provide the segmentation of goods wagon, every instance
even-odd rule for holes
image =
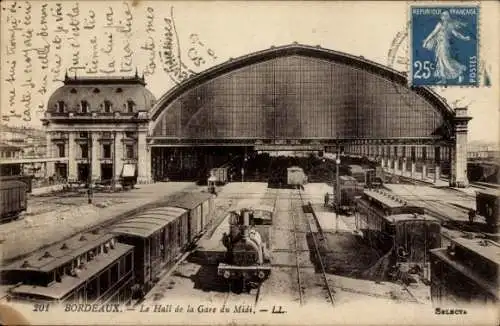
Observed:
[[[5,181],[0,183],[0,213],[1,211],[0,221],[8,221],[17,218],[21,212],[26,211],[27,207],[27,187],[25,183],[21,181]]]
[[[355,198],[363,194],[363,187],[354,177],[350,176],[339,176],[339,196],[336,196],[337,189],[336,180],[333,185],[334,195],[334,208],[336,211],[343,212],[350,214],[353,212],[355,205]]]
[[[287,185],[290,186],[294,187],[298,187],[302,186],[307,183],[307,177],[304,172],[302,168],[294,166],[295,167],[291,167],[287,168]]]
[[[210,170],[210,177],[214,177],[215,179],[215,184],[218,185],[223,185],[227,183],[228,181],[229,167],[222,167],[218,168],[214,168]]]
[[[193,242],[202,232],[207,227],[208,223],[212,221],[214,204],[213,201],[213,195],[209,193],[204,193],[200,192],[198,193],[194,192],[192,193],[186,193],[168,202],[168,206],[182,208],[188,210],[188,241]]]
[[[477,213],[485,218],[488,230],[486,232],[494,233],[498,233],[499,220],[499,216],[500,212],[499,209],[500,195],[500,191],[491,189],[493,190],[481,190],[476,192],[476,205]]]

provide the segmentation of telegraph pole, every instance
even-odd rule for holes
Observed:
[[[88,156],[88,163],[89,161],[88,168],[88,181],[87,179],[88,185],[88,204],[92,204],[92,199],[93,195],[92,190],[92,158],[93,160],[92,154],[93,150],[92,149],[92,135],[90,131],[87,132]]]

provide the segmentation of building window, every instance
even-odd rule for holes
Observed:
[[[86,132],[80,132],[79,135],[80,138],[88,138],[88,133]]]
[[[58,151],[59,157],[65,157],[65,145],[63,144],[57,144]]]
[[[84,100],[85,101],[81,101],[81,112],[84,113],[88,113],[89,111],[89,106],[88,102]]]
[[[111,145],[109,144],[103,144],[103,158],[107,158],[105,159],[111,158]]]
[[[105,102],[104,100],[104,112],[106,113],[110,113],[111,111],[111,102],[106,100]]]
[[[126,133],[125,131],[125,137],[128,138],[134,138],[135,134],[136,133],[132,132],[127,131]]]
[[[135,105],[134,101],[128,100],[127,103],[127,109],[128,113],[133,113],[134,111]]]
[[[86,144],[80,144],[81,154],[81,158],[85,158],[84,159],[88,158],[88,145]]]
[[[57,109],[58,113],[64,113],[64,101],[58,101],[57,105]]]
[[[134,146],[129,144],[127,144],[126,147],[126,158],[129,159],[134,159]]]

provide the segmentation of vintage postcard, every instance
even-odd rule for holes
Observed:
[[[0,325],[373,325],[498,325],[500,243],[499,234],[499,110],[500,6],[498,2],[436,1],[118,1],[1,1],[0,250]]]

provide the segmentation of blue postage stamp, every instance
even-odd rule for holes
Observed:
[[[412,86],[432,86],[436,85],[449,86],[479,86],[478,68],[479,62],[479,6],[428,6],[416,5],[411,7],[411,40],[410,44],[411,62],[410,70],[411,82]]]

